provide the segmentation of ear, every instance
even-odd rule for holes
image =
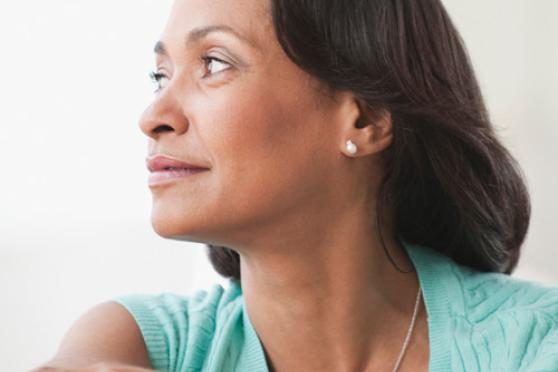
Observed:
[[[386,109],[374,109],[370,108],[362,101],[353,97],[351,104],[353,105],[352,110],[353,114],[344,121],[340,141],[342,152],[348,156],[353,157],[378,154],[390,146],[393,140],[392,123],[391,113]],[[356,152],[351,152],[346,146],[349,139],[356,147]]]

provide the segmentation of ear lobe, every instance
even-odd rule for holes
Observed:
[[[392,142],[392,131],[391,112],[387,109],[382,107],[374,108],[369,106],[360,98],[353,96],[347,96],[347,100],[343,101],[344,115],[343,126],[340,139],[341,151],[347,155],[353,157],[359,157],[379,153],[389,146]],[[352,142],[355,148],[358,147],[358,153],[353,151],[353,145],[347,145],[348,139]]]

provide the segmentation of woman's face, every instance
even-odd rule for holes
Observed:
[[[287,216],[323,206],[329,186],[341,157],[335,107],[318,88],[318,82],[288,59],[276,40],[266,0],[177,0],[156,50],[157,73],[164,75],[152,103],[142,115],[140,127],[149,138],[149,154],[166,154],[183,161],[207,167],[207,171],[150,186],[153,197],[152,224],[157,234],[170,238],[233,246],[247,242],[258,231],[267,226],[278,226]]]

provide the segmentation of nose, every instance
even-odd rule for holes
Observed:
[[[138,124],[143,133],[156,141],[163,133],[170,132],[174,132],[178,135],[187,131],[188,125],[188,121],[178,101],[169,89],[164,89],[144,111],[141,116]]]

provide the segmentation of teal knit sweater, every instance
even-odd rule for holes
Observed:
[[[463,371],[501,372],[558,372],[558,289],[496,273],[481,273],[460,265],[429,248],[405,243],[405,247],[416,268],[423,293],[428,319],[430,353],[429,372]],[[154,294],[129,294],[113,298],[133,315],[142,332],[153,368],[157,370],[189,372],[257,372],[268,371],[262,346],[246,312],[242,290],[238,282],[231,279],[227,289],[216,283],[209,290],[199,290],[186,296],[168,293]]]

